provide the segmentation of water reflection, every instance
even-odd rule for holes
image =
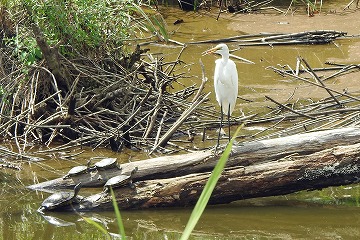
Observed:
[[[352,239],[360,236],[359,222],[360,218],[360,209],[350,207],[342,208],[326,205],[292,201],[283,197],[275,201],[268,201],[264,199],[239,202],[223,206],[212,206],[208,207],[195,230],[192,239],[246,239],[251,238],[260,239],[264,238],[287,239],[312,239],[316,238],[325,239],[341,238],[346,239]],[[20,215],[6,213],[1,216],[1,228],[3,239],[75,239],[104,239],[104,235],[83,220],[82,215],[90,218],[104,226],[113,236],[117,236],[118,231],[114,214],[110,212],[78,214],[50,213],[46,216],[47,220],[33,212],[26,212]],[[126,233],[129,239],[178,239],[188,219],[191,209],[163,209],[139,211],[122,211]],[[54,219],[58,221],[68,223],[66,227],[52,224]]]
[[[242,239],[252,238],[259,239],[263,238],[288,239],[301,238],[310,239],[315,238],[328,239],[337,238],[350,239],[360,236],[359,224],[360,220],[360,185],[352,185],[347,187],[328,188],[321,191],[303,192],[284,196],[246,200],[220,206],[209,206],[206,210],[194,232],[191,239]],[[42,215],[36,211],[47,194],[39,195],[34,191],[27,190],[20,182],[11,188],[7,186],[7,181],[2,181],[1,189],[3,189],[1,201],[0,230],[3,239],[75,239],[105,239],[104,235],[95,228],[84,221],[83,216],[90,218],[102,225],[115,237],[118,233],[114,212],[84,213],[67,213],[55,212]],[[185,226],[191,211],[191,208],[179,208],[175,209],[157,209],[137,211],[121,211],[127,236],[131,239],[178,239]]]

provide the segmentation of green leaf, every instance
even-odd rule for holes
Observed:
[[[108,239],[111,239],[111,237],[108,231],[102,226],[98,223],[91,219],[86,217],[83,217],[84,220],[88,223],[96,227],[97,228],[106,235]]]
[[[159,21],[154,15],[152,18],[154,23],[159,27],[159,30],[165,41],[167,42],[169,39],[168,33],[165,26],[164,21],[161,17],[161,21]]]
[[[141,7],[134,3],[132,3],[133,5],[133,7],[138,14],[143,15],[141,16],[145,19],[146,23],[142,23],[142,26],[145,26],[148,30],[150,32],[155,33],[153,32],[158,32],[155,26],[155,25],[159,27],[159,31],[161,35],[164,39],[166,41],[168,41],[169,38],[168,35],[164,21],[160,22],[155,16],[152,16],[150,20],[150,18],[142,9]]]
[[[121,235],[121,239],[126,239],[125,231],[124,227],[120,213],[114,193],[111,187],[110,188],[111,195],[112,197],[112,201],[115,213],[117,219],[117,223],[119,228],[119,234]]]
[[[220,176],[226,164],[228,158],[231,152],[232,146],[234,141],[240,130],[244,124],[242,124],[236,131],[234,135],[228,144],[226,148],[218,162],[213,170],[194,208],[189,219],[184,231],[180,239],[180,240],[184,240],[188,239],[192,231],[196,225],[206,207],[208,202]]]

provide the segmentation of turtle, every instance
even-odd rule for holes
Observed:
[[[39,209],[40,212],[43,212],[45,210],[51,210],[62,207],[68,205],[69,205],[74,202],[78,202],[82,199],[81,198],[77,196],[79,192],[81,187],[81,183],[79,183],[74,187],[74,191],[70,192],[58,192],[53,194],[47,198],[43,201],[40,208]]]
[[[62,178],[65,179],[78,175],[82,174],[87,172],[89,168],[90,167],[86,166],[80,165],[82,166],[76,166],[70,169],[67,174]]]
[[[94,164],[94,167],[98,170],[104,170],[113,168],[118,167],[117,160],[116,158],[105,158],[100,161]]]
[[[105,183],[103,192],[108,192],[110,191],[110,187],[112,188],[116,188],[127,185],[128,183],[131,187],[132,185],[132,175],[136,172],[138,168],[136,166],[133,171],[132,171],[130,175],[122,174],[111,178]]]

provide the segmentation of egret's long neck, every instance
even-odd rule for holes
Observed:
[[[227,62],[229,58],[229,54],[222,54],[222,59],[225,64]]]

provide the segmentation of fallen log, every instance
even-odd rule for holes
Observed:
[[[330,186],[337,186],[360,182],[360,144],[335,147],[318,152],[306,155],[296,155],[285,157],[275,161],[263,162],[258,164],[245,167],[238,167],[225,169],[210,199],[209,204],[222,204],[244,199],[288,194],[302,190],[312,190],[319,189]],[[140,181],[136,183],[134,188],[127,187],[117,188],[115,190],[116,201],[121,209],[139,209],[159,207],[172,207],[193,206],[199,197],[211,173],[198,173],[179,177],[163,179]],[[111,195],[104,191],[102,192],[85,198],[79,203],[75,203],[61,209],[68,211],[88,211],[109,210],[113,210]]]
[[[77,183],[81,182],[83,187],[96,187],[103,186],[108,179],[119,174],[124,174],[129,175],[136,167],[138,170],[133,176],[133,182],[144,180],[172,178],[186,175],[194,173],[210,172],[215,165],[219,157],[213,154],[212,150],[206,150],[192,153],[174,156],[166,156],[140,161],[122,164],[120,170],[116,168],[103,171],[92,171],[69,178],[59,178],[29,186],[30,189],[47,191],[62,188],[73,188]],[[304,155],[312,153],[336,146],[347,145],[358,143],[360,138],[360,128],[343,128],[339,129],[329,130],[293,135],[279,138],[262,140],[240,143],[233,146],[232,153],[227,163],[227,167],[235,167],[250,166],[261,163],[274,161],[293,154]]]

